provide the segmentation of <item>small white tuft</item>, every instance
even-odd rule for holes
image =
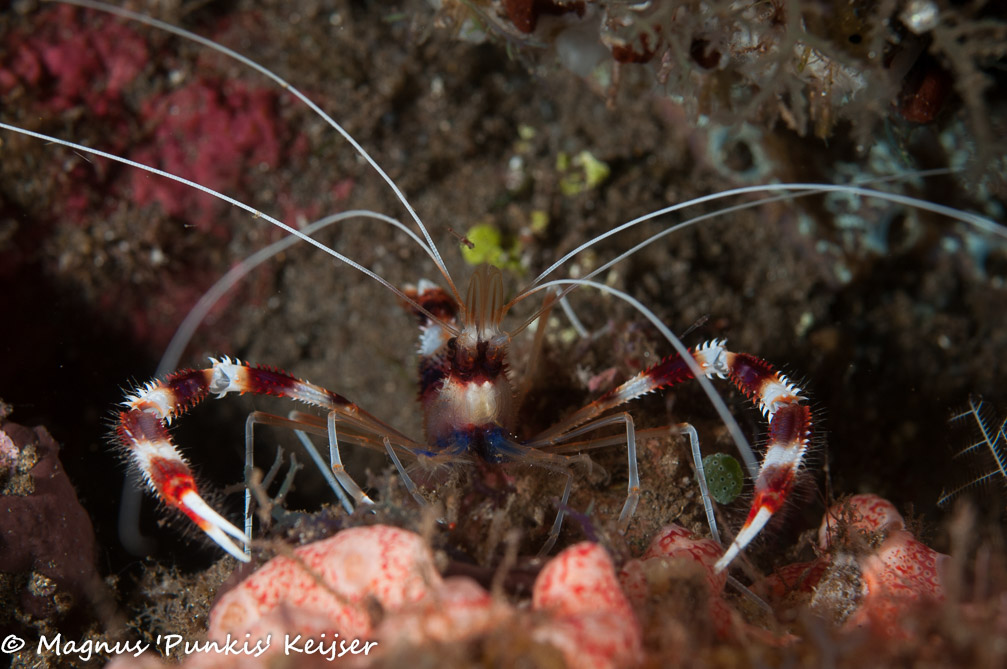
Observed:
[[[758,403],[759,409],[767,418],[772,419],[776,412],[781,406],[802,401],[806,399],[801,393],[801,389],[789,381],[786,376],[779,374],[776,380],[766,383],[761,392]]]
[[[133,394],[128,395],[122,405],[130,410],[143,410],[154,414],[166,421],[170,422],[176,402],[175,393],[160,381],[151,381],[136,389]]]
[[[728,377],[729,371],[727,366],[726,349],[726,340],[722,339],[715,339],[701,344],[695,348],[693,355],[696,361],[703,369],[707,376],[716,376],[723,379]]]
[[[420,357],[428,358],[438,353],[447,342],[450,336],[443,328],[436,324],[432,324],[421,329],[419,352]]]
[[[238,360],[232,361],[229,357],[225,356],[219,359],[210,358],[213,371],[209,387],[209,392],[215,394],[218,400],[230,392],[243,392],[245,388],[244,365]]]

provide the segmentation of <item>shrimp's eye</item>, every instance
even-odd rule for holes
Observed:
[[[471,374],[475,365],[475,356],[469,347],[459,346],[455,337],[447,341],[447,353],[452,366],[455,372],[464,376]]]
[[[498,375],[502,369],[504,356],[501,348],[490,346],[485,352],[483,363],[483,367],[487,375],[492,378]]]

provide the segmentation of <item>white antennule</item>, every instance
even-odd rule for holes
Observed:
[[[882,200],[936,213],[971,225],[982,231],[1007,239],[1007,227],[981,216],[917,198],[866,188],[862,186],[806,183],[783,183],[735,188],[699,197],[654,211],[611,229],[583,243],[552,264],[532,281],[528,288],[519,295],[520,300],[532,288],[538,285],[546,277],[579,253],[608,238],[646,221],[692,206],[733,196],[751,193],[788,192],[800,192],[809,191],[817,193],[839,192]],[[688,224],[703,220],[699,217]]]
[[[198,190],[251,213],[257,218],[261,218],[301,240],[305,241],[378,282],[401,299],[443,326],[449,331],[456,333],[456,329],[440,320],[406,295],[398,288],[379,275],[322,243],[306,235],[302,232],[238,200],[195,182],[150,166],[113,154],[58,138],[28,130],[0,122],[0,128],[57,144],[114,161],[164,177]],[[424,244],[423,249],[430,250]]]
[[[506,306],[508,310],[537,291],[536,286],[547,275],[582,251],[615,234],[638,224],[672,211],[730,195],[753,192],[759,193],[785,191],[779,194],[723,208],[697,216],[675,224],[656,233],[594,269],[582,278],[587,279],[595,278],[613,266],[662,238],[703,221],[775,202],[831,192],[845,192],[888,201],[930,211],[950,217],[1000,237],[1007,238],[1007,227],[980,216],[916,198],[863,188],[856,184],[846,185],[812,184],[795,183],[746,187],[700,197],[659,210],[635,219],[584,242],[574,250],[566,254],[541,274],[526,288],[517,294]],[[857,182],[862,184],[881,183],[911,178],[945,175],[959,170],[940,168]],[[521,332],[540,316],[540,311],[536,311],[518,327],[512,330],[512,335]],[[559,294],[561,300],[578,288],[580,284],[571,284],[562,289]]]
[[[274,72],[245,56],[214,41],[173,25],[129,10],[93,0],[58,0],[64,3],[109,13],[129,20],[133,20],[205,46],[229,57],[269,78],[298,99],[340,134],[388,185],[416,223],[422,234],[437,267],[452,291],[457,301],[461,302],[461,297],[439,252],[427,229],[400,189],[390,177],[361,145],[335,120],[298,89]]]
[[[273,258],[301,240],[298,236],[290,235],[259,250],[230,269],[204,293],[180,323],[161,358],[155,376],[163,376],[178,368],[182,355],[190,342],[193,335],[213,307],[226,293],[260,265]],[[333,224],[355,218],[373,219],[391,224],[413,239],[419,246],[429,253],[429,249],[417,235],[398,220],[379,213],[366,210],[350,210],[321,218],[304,227],[301,231],[305,236],[310,236]]]

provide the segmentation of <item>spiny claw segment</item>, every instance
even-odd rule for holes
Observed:
[[[169,422],[212,395],[220,397],[232,393],[249,393],[285,397],[364,420],[370,419],[353,404],[339,395],[274,368],[249,365],[229,358],[211,359],[211,366],[200,370],[180,370],[161,380],[154,380],[137,388],[126,397],[116,423],[116,438],[151,489],[165,504],[184,513],[214,541],[238,560],[249,561],[250,538],[213,510],[200,496],[190,468],[172,440],[167,428]],[[361,492],[365,502],[371,501]]]
[[[329,410],[330,444],[336,444],[335,414],[369,426],[380,424],[342,396],[273,368],[249,365],[225,358],[211,360],[211,367],[201,370],[183,370],[161,381],[152,381],[128,396],[117,423],[117,438],[158,496],[168,505],[181,510],[221,547],[238,560],[249,561],[250,538],[218,514],[200,497],[189,468],[167,433],[167,422],[213,394],[220,396],[234,392],[285,397]],[[800,389],[766,362],[752,355],[728,351],[723,340],[714,340],[698,346],[691,354],[702,375],[728,378],[752,400],[769,420],[769,442],[755,485],[755,497],[747,520],[714,569],[722,572],[754,540],[788,497],[810,440],[812,427],[811,412]],[[546,442],[636,397],[694,378],[694,369],[677,356],[671,356],[622,384],[538,436],[537,441]],[[331,447],[334,475],[360,504],[372,501],[342,470],[337,448]],[[631,489],[619,521],[621,526],[630,521],[640,493],[631,479]],[[427,286],[420,298],[431,297]]]

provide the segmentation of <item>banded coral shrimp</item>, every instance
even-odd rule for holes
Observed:
[[[693,166],[667,160],[676,149],[685,154],[682,145],[662,149],[641,158],[633,153],[647,144],[647,139],[665,136],[666,131],[656,113],[644,107],[631,123],[628,111],[621,110],[619,116],[607,116],[604,123],[598,123],[590,117],[594,114],[602,114],[600,106],[590,105],[587,113],[562,107],[560,112],[545,110],[546,117],[559,118],[564,123],[553,125],[538,117],[534,106],[514,105],[513,118],[530,118],[531,122],[517,121],[537,130],[531,155],[519,151],[516,145],[520,138],[512,121],[505,121],[502,109],[490,110],[496,103],[516,97],[538,101],[538,107],[547,106],[539,100],[546,95],[515,70],[506,69],[504,74],[489,62],[483,49],[478,66],[459,74],[446,64],[441,71],[459,75],[457,79],[443,76],[440,82],[417,66],[417,76],[426,84],[404,83],[399,75],[389,75],[398,83],[382,94],[389,103],[405,97],[414,101],[414,110],[432,106],[440,120],[459,125],[465,120],[486,136],[477,151],[475,141],[455,129],[439,129],[427,146],[414,147],[412,153],[422,153],[421,159],[402,149],[402,155],[410,158],[408,167],[400,166],[402,177],[397,179],[420,211],[441,211],[445,220],[460,221],[478,220],[484,211],[485,203],[503,198],[516,201],[519,208],[504,207],[497,217],[503,221],[530,219],[530,208],[543,201],[553,220],[580,220],[586,223],[583,228],[569,230],[552,228],[547,234],[548,241],[558,241],[561,246],[572,246],[571,238],[583,239],[616,221],[628,220],[627,211],[642,212],[656,209],[670,201],[686,199],[686,195],[677,191],[679,186],[669,187],[664,183],[672,175],[687,174],[695,178]],[[860,337],[870,340],[871,336],[861,335],[853,339],[838,326],[826,325],[816,328],[814,323],[828,313],[831,305],[840,311],[836,319],[863,307],[860,302],[844,291],[853,289],[832,286],[834,292],[828,299],[818,295],[811,309],[802,297],[812,293],[829,290],[829,281],[809,281],[794,277],[820,276],[807,266],[816,264],[814,257],[801,257],[801,245],[786,241],[778,229],[768,230],[754,219],[748,239],[769,239],[765,251],[753,251],[749,245],[731,237],[741,233],[717,231],[696,233],[681,254],[653,250],[634,258],[635,265],[616,278],[636,287],[650,304],[661,304],[661,316],[678,323],[693,323],[701,314],[710,313],[720,318],[733,318],[736,322],[715,324],[715,332],[728,331],[737,348],[754,352],[768,360],[786,363],[787,367],[817,379],[820,370],[827,369],[826,379],[842,378],[849,359],[868,360],[884,354],[887,343],[870,350],[859,349]],[[375,352],[367,337],[346,334],[346,330],[394,333],[402,328],[403,317],[397,307],[385,296],[375,297],[369,291],[353,305],[323,304],[318,293],[306,299],[295,298],[288,292],[287,275],[283,274],[284,292],[280,306],[283,310],[237,315],[233,318],[250,318],[257,336],[243,342],[248,332],[230,335],[237,343],[227,348],[241,357],[294,369],[298,375],[329,385],[376,413],[377,407],[389,407],[392,411],[380,411],[382,418],[406,430],[408,419],[393,415],[396,407],[401,415],[416,415],[412,399],[413,379],[407,363],[399,363],[401,380],[398,399],[393,399],[395,390],[389,389],[387,364],[376,370],[370,361],[348,369],[346,361],[368,361],[375,359]],[[829,423],[839,451],[848,443],[866,440],[843,435],[838,425],[857,425],[858,435],[871,435],[866,441],[875,447],[862,452],[874,452],[869,466],[876,477],[885,479],[887,448],[877,445],[891,438],[892,430],[878,429],[871,423],[870,412],[900,414],[900,424],[910,420],[891,404],[895,401],[876,388],[869,393],[843,386],[834,392],[844,398],[836,403],[842,407],[851,395],[857,397],[857,409],[847,416],[832,414],[832,397],[822,397],[816,383],[816,396],[829,410]],[[583,147],[601,156],[614,165],[622,165],[626,171],[617,170],[613,182],[602,190],[617,214],[592,211],[594,199],[587,195],[568,201],[556,196],[555,155],[562,149],[575,154]],[[340,239],[340,248],[353,247],[354,258],[369,260],[373,258],[381,273],[397,286],[417,279],[416,268],[405,267],[393,258],[382,257],[380,251],[385,244],[378,245],[369,235],[354,240]],[[519,153],[529,173],[539,181],[553,184],[536,190],[526,199],[505,192],[500,176],[514,153]],[[401,135],[410,135],[399,128],[408,124],[400,118],[412,112],[407,106],[398,108],[393,118],[375,123],[374,118],[358,120],[364,132],[353,129],[355,135],[366,134],[380,144],[382,139],[401,147]],[[485,79],[483,83],[500,86],[494,93],[480,93],[487,96],[484,108],[456,113],[446,110],[447,99],[474,79]],[[727,264],[726,258],[755,258],[756,268],[749,264],[743,273],[720,277],[717,271],[704,269],[696,265],[684,266],[682,257],[705,257]],[[894,374],[883,373],[886,382],[897,388],[913,383],[930,388],[948,388],[945,376],[922,377],[911,375],[909,379],[901,372]],[[312,321],[328,316],[326,308],[339,315],[330,319],[341,335],[323,336],[315,324],[308,327],[300,326],[298,312],[309,305]],[[482,168],[475,174],[451,161],[450,154],[455,142],[468,143],[468,152]],[[384,26],[367,23],[371,16],[365,19],[356,18],[351,25],[354,30],[390,31],[394,36],[407,29],[409,24],[400,18]],[[426,166],[427,175],[441,173],[440,187],[452,194],[447,196],[411,183],[410,178],[418,178],[417,163]],[[315,331],[306,339],[287,341],[289,352],[278,354],[267,349],[279,340],[274,333],[280,330],[294,332]],[[47,387],[56,386],[77,389],[87,385],[80,379],[67,380],[58,373],[37,375],[46,379]],[[562,95],[548,97],[576,107],[588,99],[587,94],[574,88],[568,91],[565,87]],[[381,55],[394,61],[404,62],[428,56],[422,47],[412,47],[392,58],[382,48]],[[997,350],[991,336],[982,338],[969,355],[959,358],[966,365],[975,364],[976,351]],[[938,369],[955,368],[954,353],[944,352],[938,362],[924,365],[932,374]],[[367,317],[364,321],[346,322],[345,314],[361,314],[363,305],[388,304],[387,311],[381,313],[366,308]],[[550,259],[554,257],[544,241],[532,239],[530,255]],[[402,340],[396,346],[406,360],[414,347],[412,331],[403,333]],[[108,379],[110,384],[120,385],[125,378],[144,375],[134,368]],[[811,313],[812,325],[801,336],[793,331],[806,313]],[[327,16],[331,23],[354,20],[353,10]],[[556,125],[572,125],[583,133],[600,132],[589,141],[578,139],[578,133],[567,128],[556,129]],[[473,181],[486,193],[477,192],[470,198],[457,198],[457,192],[470,192]],[[149,290],[156,293],[163,284],[162,274],[149,282]],[[588,298],[597,309],[612,309],[608,302],[599,298]],[[317,276],[305,283],[314,291],[327,282]],[[793,339],[805,342],[803,352],[788,350]],[[789,256],[781,270],[779,261],[772,258],[769,251]],[[326,264],[304,255],[300,266]],[[357,290],[356,281],[350,286],[341,278],[335,285],[346,286],[344,293]],[[149,212],[130,215],[119,220],[142,220]],[[66,401],[55,403],[63,406],[80,402],[75,393]],[[442,248],[448,248],[450,236],[442,232],[443,238],[437,240]],[[384,122],[397,130],[394,137],[381,137],[387,131]],[[435,142],[445,142],[448,148],[441,151],[429,149]],[[63,159],[76,162],[71,168],[87,167],[67,153]],[[332,369],[339,369],[340,383],[330,382]],[[988,296],[984,289],[982,299],[998,300],[995,288]],[[156,266],[154,246],[144,249]],[[503,81],[495,81],[480,68],[487,68]],[[111,373],[106,361],[101,367],[102,378]],[[350,387],[351,376],[363,385],[359,389]],[[980,370],[972,379],[995,373],[988,370]],[[236,229],[250,229],[246,221],[235,223]],[[911,308],[901,312],[916,324]],[[310,349],[311,361],[300,361],[306,349]],[[148,294],[139,301],[145,304],[156,302]],[[911,356],[914,370],[920,365],[919,356]],[[496,153],[487,155],[483,149],[488,146],[496,148]],[[772,281],[769,276],[781,277],[785,272],[788,280]],[[288,277],[290,281],[303,282],[300,274]],[[220,350],[221,346],[201,344],[200,347]],[[392,205],[382,204],[374,209],[389,210]],[[198,74],[184,72],[175,76],[194,77]],[[341,147],[334,150],[333,156],[347,151]],[[268,38],[264,36],[255,43],[268,44]],[[732,222],[731,226],[742,230],[744,224]],[[642,165],[632,168],[624,166],[635,161]],[[393,164],[397,165],[395,151],[385,150],[393,156]],[[879,312],[888,312],[887,306],[875,307]],[[369,42],[357,34],[353,41]],[[978,326],[978,331],[989,332],[988,326]],[[787,306],[774,305],[782,297]],[[980,382],[997,386],[995,379]],[[705,179],[722,179],[707,173]],[[662,183],[658,190],[651,186],[654,182]],[[100,164],[96,171],[111,169]],[[386,44],[391,40],[386,38],[375,43]],[[356,356],[356,347],[361,347],[365,350]],[[361,184],[373,177],[360,177]],[[333,363],[326,369],[320,369],[325,363]],[[192,438],[178,439],[191,444]],[[360,116],[367,116],[369,112],[359,111]],[[961,317],[962,321],[971,322],[971,318]],[[689,184],[701,190],[701,184]],[[822,354],[818,347],[831,352]],[[134,224],[124,224],[127,231]],[[72,257],[65,262],[73,266]],[[567,114],[576,119],[570,123]],[[17,398],[6,398],[22,404]],[[171,258],[177,253],[164,253]],[[359,186],[376,190],[375,186]],[[235,22],[249,19],[247,15]],[[459,154],[467,153],[464,146]],[[201,246],[210,243],[203,239]]]

